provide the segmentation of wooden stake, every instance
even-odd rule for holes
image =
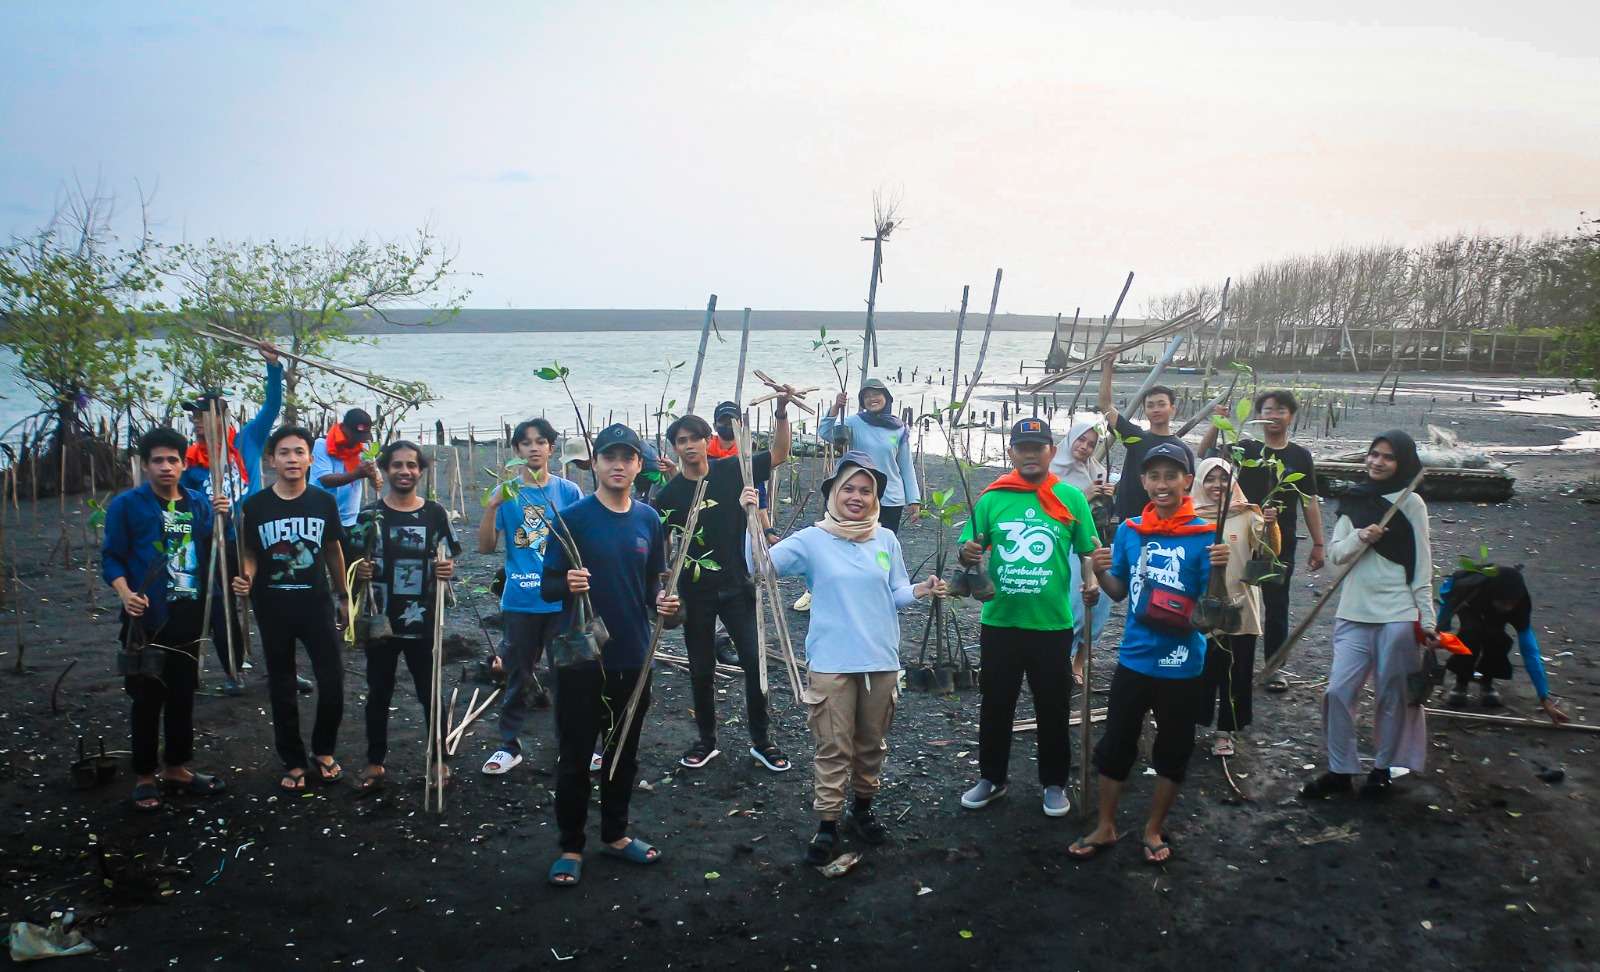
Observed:
[[[967,312],[969,297],[970,285],[964,285],[958,317],[956,330],[954,354],[952,368],[952,376],[959,374],[959,368],[965,316]],[[956,381],[952,380],[950,388],[950,404],[954,405],[956,401],[957,389]]]
[[[986,319],[985,327],[976,364],[963,399],[961,408],[955,411],[953,418],[964,413],[972,395],[981,378],[992,329],[1003,273],[1003,268],[997,268],[994,281],[989,310]]]
[[[1111,314],[1105,321],[1105,325],[1098,342],[1093,356],[1086,356],[1085,364],[1092,360],[1098,360],[1105,347],[1113,326],[1120,312],[1121,307],[1134,279],[1134,271],[1129,271]],[[1069,417],[1076,413],[1078,403],[1083,393],[1089,378],[1089,371],[1085,368],[1081,381],[1069,407]],[[1046,385],[1042,382],[1032,390],[1038,390]]]
[[[425,750],[426,765],[424,774],[425,790],[425,808],[441,814],[444,809],[444,775],[443,727],[440,720],[444,717],[442,687],[443,637],[446,584],[434,576],[435,587],[429,709],[428,738]],[[436,549],[435,565],[446,559],[445,545],[441,542]]]
[[[694,369],[687,404],[682,414],[694,414],[703,371],[705,356],[717,301],[717,294],[711,294],[708,300]]]
[[[743,312],[740,346],[735,393],[733,401],[743,408],[743,387],[750,331],[751,307],[744,307]]]

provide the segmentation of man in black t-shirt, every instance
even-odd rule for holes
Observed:
[[[1113,500],[1113,512],[1116,520],[1121,521],[1141,515],[1150,500],[1138,472],[1142,467],[1144,456],[1158,444],[1173,443],[1190,453],[1191,467],[1194,462],[1193,450],[1180,438],[1171,432],[1171,422],[1175,413],[1175,394],[1169,386],[1155,385],[1145,391],[1142,406],[1149,424],[1149,429],[1143,429],[1118,412],[1112,401],[1113,360],[1108,357],[1103,363],[1097,403],[1109,427],[1123,440],[1134,439],[1138,441],[1124,442],[1126,453],[1123,463],[1124,473],[1116,484]]]
[[[276,429],[268,439],[264,457],[278,477],[271,488],[260,491],[245,501],[244,557],[240,576],[233,581],[235,593],[250,594],[262,637],[274,726],[275,746],[287,769],[279,787],[292,793],[305,790],[308,754],[300,732],[296,694],[295,643],[304,643],[317,685],[317,704],[311,742],[320,781],[333,784],[342,778],[342,770],[334,756],[343,703],[339,632],[348,621],[348,593],[341,544],[344,539],[337,503],[329,492],[309,486],[307,476],[312,461],[313,435],[305,428],[286,426]]]
[[[369,688],[366,709],[368,766],[358,787],[365,793],[384,782],[389,713],[399,658],[404,657],[427,720],[427,701],[431,696],[435,585],[453,577],[453,560],[435,558],[441,542],[448,548],[452,559],[461,552],[444,506],[416,495],[417,484],[430,462],[416,443],[399,439],[384,446],[376,465],[387,481],[387,495],[359,513],[351,549],[371,551],[371,558],[358,561],[355,578],[367,583],[374,609],[388,618],[394,636],[366,644]],[[429,727],[438,734],[444,727]]]
[[[770,738],[766,694],[762,691],[755,611],[755,593],[746,566],[744,549],[748,518],[739,501],[744,484],[737,455],[709,461],[706,450],[713,431],[703,419],[689,414],[673,421],[666,433],[681,462],[681,472],[658,492],[655,503],[669,527],[683,530],[697,483],[708,476],[706,493],[678,586],[685,614],[684,637],[689,663],[698,739],[679,761],[687,768],[701,768],[717,755],[714,685],[716,621],[720,617],[736,647],[745,676],[751,756],[773,772],[786,772],[792,765]],[[780,396],[774,411],[770,452],[758,452],[750,456],[753,481],[761,482],[789,457],[791,434],[786,412],[788,397]]]
[[[1291,390],[1277,389],[1260,392],[1253,401],[1256,418],[1262,421],[1264,442],[1246,438],[1237,444],[1243,460],[1280,459],[1283,477],[1299,472],[1303,476],[1293,484],[1297,489],[1283,488],[1271,497],[1272,504],[1280,507],[1278,522],[1281,535],[1280,558],[1284,566],[1281,582],[1262,584],[1263,614],[1263,656],[1270,657],[1287,638],[1289,586],[1296,560],[1298,515],[1303,505],[1311,544],[1306,567],[1314,572],[1324,565],[1324,532],[1317,495],[1314,459],[1308,450],[1288,438],[1298,404]],[[1249,502],[1262,504],[1277,483],[1277,472],[1268,462],[1238,467],[1238,481]],[[1202,453],[1215,455],[1216,427],[1209,427],[1201,442]],[[1268,690],[1282,692],[1288,688],[1287,679],[1276,673],[1267,683]],[[1218,414],[1227,415],[1227,406],[1218,406]]]

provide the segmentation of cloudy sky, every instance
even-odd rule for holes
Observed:
[[[1600,207],[1600,5],[1569,0],[1308,3],[1258,0],[1056,3],[343,3],[339,4],[7,3],[0,7],[0,231],[19,232],[44,220],[63,181],[99,179],[131,198],[135,182],[158,188],[152,212],[164,237],[321,239],[400,235],[430,221],[473,273],[473,307],[692,307],[715,290],[724,306],[849,310],[864,299],[873,190],[901,196],[906,223],[889,244],[882,307],[932,311],[955,305],[964,282],[985,296],[996,265],[1007,270],[1002,311],[1105,313],[1127,269],[1138,271],[1134,303],[1163,289],[1220,278],[1273,258],[1350,242],[1413,242],[1452,232],[1563,232]]]

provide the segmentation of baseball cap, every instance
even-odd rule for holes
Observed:
[[[614,446],[623,446],[633,451],[642,458],[644,453],[643,442],[633,428],[621,423],[615,423],[601,430],[594,438],[593,451],[597,455]]]
[[[714,419],[719,419],[726,415],[735,419],[740,418],[740,409],[737,403],[732,401],[723,401],[716,406],[713,415]]]
[[[1193,474],[1194,470],[1192,454],[1185,447],[1172,442],[1162,442],[1156,444],[1146,452],[1141,462],[1140,471],[1145,470],[1154,460],[1165,460],[1173,462],[1180,466],[1186,473]]]
[[[193,400],[182,402],[180,406],[182,410],[198,415],[209,411],[212,403],[225,404],[225,399],[222,392],[214,390],[208,390]]]
[[[369,414],[360,408],[352,408],[346,412],[340,423],[353,441],[362,442],[369,441],[372,436],[371,432],[372,420]]]
[[[1010,434],[1010,443],[1014,445],[1028,443],[1055,444],[1049,425],[1038,417],[1026,417],[1018,420],[1012,427]]]

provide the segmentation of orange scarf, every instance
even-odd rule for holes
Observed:
[[[724,444],[720,437],[713,433],[708,441],[706,449],[708,458],[715,459],[738,455],[737,440]]]
[[[1141,535],[1185,536],[1214,533],[1214,525],[1203,521],[1197,522],[1192,499],[1186,495],[1182,499],[1176,513],[1170,518],[1160,518],[1154,502],[1147,503],[1140,517],[1123,522]]]
[[[248,485],[248,474],[242,457],[235,444],[237,429],[229,428],[227,435],[229,461],[235,470],[242,484]],[[208,450],[205,443],[197,441],[190,445],[184,457],[187,466],[210,470],[210,465]]]
[[[342,424],[336,423],[330,427],[326,437],[327,449],[329,456],[342,461],[346,472],[354,472],[361,462],[362,443],[350,441]]]
[[[1042,509],[1049,517],[1069,526],[1076,521],[1068,509],[1054,493],[1054,488],[1060,481],[1054,473],[1049,473],[1037,484],[1027,481],[1017,470],[1012,470],[995,480],[980,493],[980,497],[991,490],[1026,492],[1034,492]]]

